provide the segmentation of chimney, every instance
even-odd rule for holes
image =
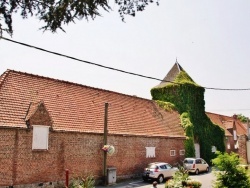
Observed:
[[[233,116],[233,135],[235,142],[237,139],[236,126],[237,115],[235,113]]]

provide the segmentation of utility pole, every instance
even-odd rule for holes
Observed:
[[[103,141],[104,145],[107,145],[107,141],[108,129],[108,103],[105,103],[105,107],[104,122],[104,139]],[[104,151],[103,153],[104,153],[103,169],[104,183],[105,187],[107,184],[107,152]]]

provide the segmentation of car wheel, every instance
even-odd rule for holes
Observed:
[[[199,169],[196,169],[195,174],[198,175],[199,173]]]
[[[147,182],[145,181],[149,180],[147,178],[143,178],[143,181]]]
[[[164,179],[163,175],[159,175],[158,180],[159,185],[161,183],[163,183]]]
[[[207,167],[206,171],[208,174],[209,170],[209,167]]]

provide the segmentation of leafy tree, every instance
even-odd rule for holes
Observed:
[[[5,28],[0,29],[7,32],[11,35],[13,34],[13,30],[12,21],[13,23],[12,14],[15,13],[20,13],[23,18],[27,18],[34,15],[46,24],[40,29],[49,30],[55,33],[59,29],[64,30],[62,27],[63,24],[68,24],[75,21],[76,19],[80,19],[85,18],[86,20],[90,19],[95,19],[96,16],[101,16],[99,9],[101,8],[107,12],[113,9],[109,5],[109,0],[0,0],[0,26],[3,25],[3,20],[4,22]],[[155,2],[152,0],[115,0],[115,2],[119,7],[119,13],[122,20],[124,21],[124,16],[128,15],[135,16],[136,11],[143,11],[148,4]],[[159,0],[156,0],[156,4],[158,5]]]
[[[250,181],[248,175],[247,177],[246,169],[240,166],[239,167],[240,161],[238,155],[234,153],[229,153],[231,154],[225,153],[217,152],[217,157],[211,161],[217,167],[219,171],[217,172],[216,173],[216,180],[214,183],[214,188],[249,188],[250,186]]]
[[[241,114],[237,114],[237,120],[238,118],[241,122],[246,123],[248,121],[248,117],[245,116]]]

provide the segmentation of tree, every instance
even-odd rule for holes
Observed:
[[[249,118],[241,114],[237,114],[237,120],[238,118],[241,122],[246,123],[248,119]]]
[[[240,161],[238,155],[234,153],[229,153],[231,154],[218,152],[215,154],[219,155],[214,159],[213,158],[212,163],[217,167],[219,171],[216,174],[216,180],[214,183],[214,188],[249,188],[250,186],[250,181],[248,175],[247,177],[246,169],[240,166],[239,167]]]
[[[108,12],[112,10],[108,3],[108,0],[0,0],[0,29],[7,32],[11,35],[13,34],[12,15],[14,13],[20,13],[23,18],[27,18],[34,15],[46,24],[40,29],[49,30],[54,33],[59,29],[64,30],[62,25],[67,24],[76,20],[84,18],[87,20],[91,18],[91,19],[95,20],[96,16],[101,16],[99,9],[101,8]],[[118,11],[123,22],[125,15],[129,15],[134,16],[137,11],[143,11],[148,4],[155,2],[152,0],[115,0],[115,2],[119,7]],[[158,5],[159,0],[156,0],[156,4]],[[5,28],[1,28],[4,24]]]

